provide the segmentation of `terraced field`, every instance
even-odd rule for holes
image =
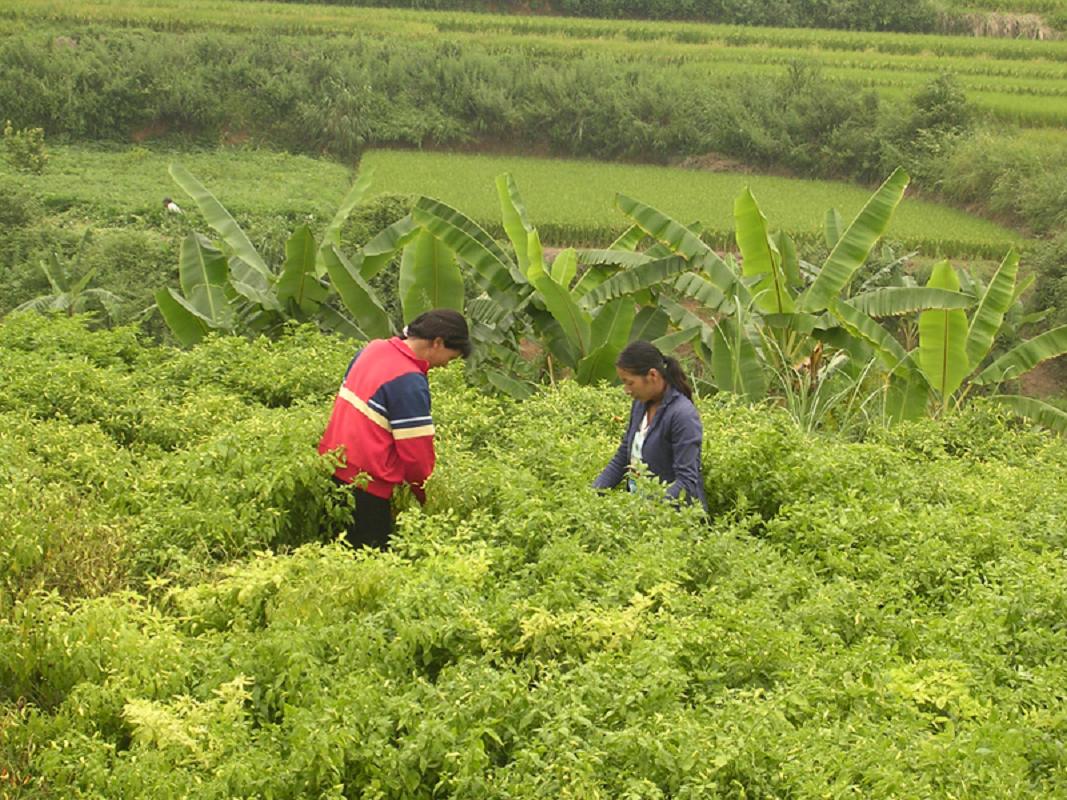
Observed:
[[[57,30],[69,24],[96,24],[140,27],[171,31],[202,30],[259,31],[280,34],[350,35],[357,33],[379,37],[451,39],[457,46],[476,45],[494,52],[517,52],[536,59],[563,59],[600,54],[631,59],[635,64],[668,62],[679,67],[681,80],[699,81],[710,76],[771,73],[794,63],[810,64],[831,76],[894,95],[913,91],[943,71],[955,75],[971,100],[992,117],[1028,126],[1067,126],[1067,41],[1030,41],[971,37],[761,28],[714,25],[503,16],[294,4],[257,3],[252,15],[245,0],[198,3],[163,0],[68,3],[55,0],[0,0],[0,33],[44,25]]]

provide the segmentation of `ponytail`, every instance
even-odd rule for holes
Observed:
[[[664,362],[666,369],[664,373],[665,379],[678,391],[691,401],[693,392],[692,387],[678,360],[671,356],[664,356]]]
[[[673,388],[692,400],[692,388],[678,360],[670,356],[665,356],[650,342],[638,340],[629,344],[619,355],[616,361],[616,366],[635,375],[646,376],[651,369],[656,369]]]

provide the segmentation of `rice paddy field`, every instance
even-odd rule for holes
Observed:
[[[717,25],[513,16],[258,2],[252,15],[247,0],[190,3],[179,0],[101,0],[74,3],[51,0],[0,0],[0,36],[35,28],[61,29],[65,24],[138,27],[175,32],[197,30],[255,31],[280,35],[370,35],[375,37],[447,39],[461,46],[477,46],[493,52],[521,52],[531,58],[558,59],[598,53],[639,63],[668,62],[680,68],[680,79],[697,81],[712,76],[781,72],[781,67],[800,62],[820,68],[824,74],[894,95],[911,92],[944,71],[955,75],[971,101],[992,118],[1029,126],[1067,126],[1067,40],[1041,41],[957,36],[738,27]],[[1019,0],[1047,4],[1050,0]]]
[[[494,182],[495,175],[508,171],[515,177],[533,223],[556,244],[603,244],[626,227],[628,220],[614,208],[615,192],[633,196],[684,222],[700,221],[709,236],[719,242],[728,239],[733,227],[733,202],[747,185],[751,188],[772,227],[803,236],[820,232],[827,208],[834,207],[851,220],[871,194],[868,188],[837,182],[796,179],[741,173],[699,171],[678,168],[568,160],[407,151],[374,150],[365,155],[360,166],[374,171],[374,186],[377,190],[434,196],[489,225],[499,224],[500,213]],[[887,236],[930,255],[997,254],[1019,239],[1014,232],[990,222],[942,205],[909,197],[899,207]]]

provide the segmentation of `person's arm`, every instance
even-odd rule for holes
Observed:
[[[621,442],[615,454],[608,464],[594,481],[593,488],[598,489],[610,489],[618,485],[624,478],[630,459],[630,440],[628,436],[632,421],[635,407],[637,403],[631,408],[630,420],[623,434]]]
[[[415,372],[403,375],[389,382],[384,388],[386,406],[397,454],[402,464],[403,480],[411,485],[414,494],[421,503],[425,501],[424,481],[431,475],[435,465],[434,430],[428,381],[424,374]]]
[[[666,497],[676,501],[684,490],[694,499],[699,500],[701,495],[697,488],[702,484],[701,461],[701,451],[703,434],[702,423],[696,409],[688,409],[683,412],[673,415],[670,428],[672,455],[672,463],[675,480],[666,490]]]

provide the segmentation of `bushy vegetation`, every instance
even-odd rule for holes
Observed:
[[[990,113],[1007,120],[1059,125],[1065,117],[1061,42],[1035,43],[1017,52],[983,44],[972,58],[953,41],[919,40],[898,56],[893,45],[867,39],[817,40],[803,30],[790,39],[752,39],[745,29],[662,28],[638,33],[625,28],[587,29],[581,20],[510,22],[516,18],[469,15],[354,17],[318,34],[305,34],[305,16],[278,30],[241,12],[237,3],[177,31],[123,30],[124,18],[102,17],[107,35],[76,22],[58,26],[30,18],[36,35],[10,32],[0,46],[0,63],[13,78],[0,87],[0,105],[22,125],[40,125],[51,135],[103,141],[150,135],[190,137],[209,142],[244,140],[347,159],[376,144],[456,145],[490,141],[518,149],[544,148],[556,154],[665,161],[714,152],[753,165],[817,176],[875,180],[903,162],[924,189],[986,207],[985,194],[958,186],[948,165],[966,148],[961,164],[983,164],[982,184],[1015,184],[1025,203],[991,195],[990,211],[1005,212],[1040,233],[1051,229],[1067,166],[1042,162],[1027,149],[1015,150],[1006,164],[1003,134],[974,136]],[[937,64],[955,79],[935,79],[923,51],[950,48]],[[930,100],[951,99],[952,119],[930,120]],[[147,6],[126,11],[150,15],[161,10]],[[219,86],[225,86],[226,103],[217,102]],[[218,32],[219,23],[238,30]]]
[[[712,519],[622,493],[597,496],[587,485],[614,449],[628,402],[618,389],[562,385],[520,404],[471,392],[456,368],[432,374],[440,459],[427,508],[404,511],[392,553],[356,556],[332,543],[344,505],[313,448],[351,347],[301,328],[279,342],[215,339],[187,353],[145,347],[130,330],[87,333],[79,321],[15,318],[0,326],[4,381],[0,391],[3,522],[15,545],[1,554],[5,603],[0,623],[0,753],[9,797],[279,797],[694,797],[1049,797],[1067,792],[1060,691],[1064,681],[1064,444],[979,406],[944,420],[904,425],[853,443],[804,435],[781,413],[709,397],[698,402],[705,422],[704,467]]]
[[[361,6],[386,6],[443,10],[492,11],[498,13],[526,12],[532,7],[541,13],[612,19],[617,18],[692,20],[731,24],[881,31],[929,31],[935,29],[936,7],[928,0],[900,0],[896,2],[857,2],[853,0],[836,0],[832,2],[816,2],[812,0],[775,0],[771,2],[753,3],[742,0],[559,0],[537,0],[533,3],[510,0],[492,3],[480,0],[328,0],[330,4]]]

